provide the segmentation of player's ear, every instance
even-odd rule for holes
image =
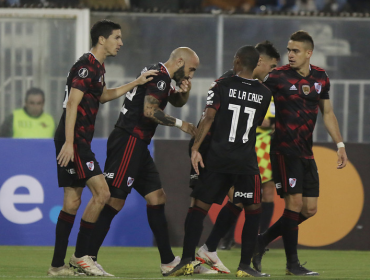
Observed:
[[[262,62],[262,57],[260,56],[258,61],[257,66],[261,66],[260,65]]]
[[[98,43],[102,45],[105,43],[106,39],[104,36],[99,36]]]
[[[307,58],[311,58],[313,51],[314,50],[307,50],[306,52],[306,56]]]
[[[179,59],[178,57],[177,64],[177,65],[179,68],[182,67],[185,63],[184,59],[181,57]]]

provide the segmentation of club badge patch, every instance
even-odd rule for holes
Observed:
[[[320,83],[314,83],[315,87],[315,89],[319,95],[321,92],[322,84]]]
[[[166,88],[166,83],[162,80],[158,82],[157,85],[158,89],[162,91]]]
[[[308,85],[303,85],[302,88],[303,93],[306,95],[308,95],[310,92],[310,86]]]
[[[85,68],[81,68],[78,72],[79,77],[84,78],[86,78],[88,75],[88,70]]]
[[[89,170],[92,171],[94,170],[94,161],[89,161],[91,162],[86,162],[86,164]]]
[[[133,185],[134,179],[135,178],[130,177],[128,177],[127,184],[128,187],[131,187],[132,183]]]
[[[294,188],[296,184],[297,179],[295,178],[289,178],[289,181],[290,187]]]

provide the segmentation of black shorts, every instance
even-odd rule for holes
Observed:
[[[161,183],[157,169],[148,149],[148,145],[143,141],[131,135],[123,129],[115,128],[109,136],[107,146],[107,157],[104,170],[104,174],[111,193],[111,197],[122,199],[125,199],[133,187],[140,195],[144,197],[148,194],[156,190],[161,189]]]
[[[57,167],[58,181],[59,187],[85,187],[87,180],[92,177],[98,175],[103,174],[99,164],[95,158],[95,154],[91,150],[90,146],[84,145],[74,144],[74,162],[70,161],[66,167],[61,167],[57,162]],[[65,142],[55,140],[56,156],[58,156]]]
[[[314,159],[308,159],[278,154],[272,154],[270,155],[273,174],[273,177],[278,195],[283,198],[285,194],[294,194],[301,193],[305,197],[319,197],[319,179],[317,167]]]
[[[205,203],[210,204],[216,203],[221,205],[223,202],[230,188],[234,185],[234,196],[233,200],[234,204],[242,203],[244,205],[248,205],[260,203],[261,195],[261,182],[260,175],[232,174],[221,173],[209,171],[205,168],[200,173],[199,178],[197,181],[191,196]]]

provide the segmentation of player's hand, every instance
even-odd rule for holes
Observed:
[[[69,161],[74,161],[74,153],[73,144],[71,144],[65,143],[62,148],[57,158],[58,163],[61,167],[65,167],[68,165]]]
[[[193,138],[195,136],[197,128],[196,130],[196,127],[191,123],[189,123],[185,121],[184,122],[183,120],[182,125],[180,129],[186,133],[190,134]]]
[[[347,163],[348,160],[345,149],[346,148],[343,147],[339,148],[337,152],[338,158],[337,164],[337,169],[341,169],[345,167]]]
[[[204,168],[205,167],[203,161],[202,155],[198,152],[200,151],[192,150],[191,158],[191,162],[194,169],[197,174],[199,175],[199,163],[202,168]]]
[[[157,70],[149,70],[149,71],[142,73],[136,80],[140,86],[141,85],[142,85],[152,80],[154,78],[152,77],[148,77],[151,76],[156,76],[158,72]]]
[[[187,79],[186,79],[184,80],[183,80],[179,87],[179,90],[178,88],[177,92],[182,93],[189,92],[191,89],[191,81]]]

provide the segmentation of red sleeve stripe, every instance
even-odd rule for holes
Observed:
[[[77,144],[74,144],[74,160],[76,168],[76,172],[78,176],[79,179],[81,179],[85,178],[85,174],[82,165],[81,160],[78,153],[77,152]]]
[[[129,161],[130,161],[132,153],[133,152],[136,141],[136,138],[132,136],[130,136],[124,153],[123,157],[115,178],[112,185],[118,188],[121,185],[122,181],[127,169]]]

